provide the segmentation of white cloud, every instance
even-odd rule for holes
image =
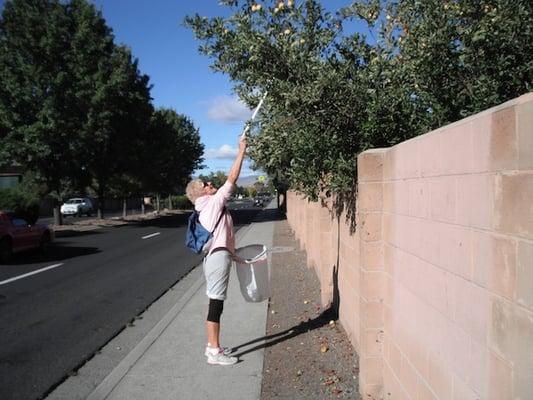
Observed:
[[[208,115],[209,119],[226,123],[234,123],[243,122],[249,119],[252,114],[252,110],[248,109],[247,106],[236,97],[232,96],[219,96],[213,100],[208,111]]]
[[[220,148],[216,149],[207,149],[204,153],[204,157],[206,160],[213,159],[234,159],[238,153],[238,149],[234,148],[227,144],[223,144]]]

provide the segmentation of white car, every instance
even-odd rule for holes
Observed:
[[[93,204],[89,198],[71,198],[64,203],[61,207],[61,214],[65,217],[70,215],[74,215],[81,216],[84,214],[90,217],[94,210]]]

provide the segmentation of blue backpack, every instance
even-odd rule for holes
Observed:
[[[204,250],[204,246],[208,243],[217,227],[220,221],[226,210],[224,206],[222,211],[212,232],[209,231],[202,226],[199,220],[199,213],[194,209],[192,213],[189,217],[185,241],[185,246],[197,254],[201,254]]]

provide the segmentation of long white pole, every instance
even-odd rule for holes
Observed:
[[[242,136],[245,136],[247,133],[249,131],[251,122],[253,122],[258,112],[262,106],[263,103],[267,96],[268,92],[266,91],[260,101],[258,105],[254,111],[252,115],[250,123],[247,123],[244,130],[243,131]]]

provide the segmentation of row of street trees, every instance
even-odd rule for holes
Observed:
[[[251,106],[257,104],[262,93],[268,90],[268,98],[259,123],[255,128],[251,152],[256,164],[269,174],[280,191],[291,186],[315,199],[321,193],[336,194],[338,212],[348,206],[348,214],[353,217],[356,185],[356,156],[368,148],[387,147],[533,90],[533,3],[529,0],[414,0],[392,1],[368,0],[352,1],[336,12],[327,12],[318,0],[286,1],[222,0],[222,4],[231,9],[229,18],[208,18],[198,15],[188,17],[186,21],[201,42],[200,51],[213,59],[213,70],[228,74],[241,98]],[[359,32],[362,26],[368,27],[368,34]]]
[[[139,71],[138,61],[134,59],[129,48],[115,43],[113,34],[99,11],[87,0],[10,0],[5,3],[0,22],[0,166],[19,165],[40,184],[42,195],[52,195],[56,200],[55,210],[56,223],[60,223],[59,202],[67,193],[84,193],[88,187],[99,198],[99,216],[102,217],[105,201],[110,196],[128,196],[155,193],[172,194],[176,187],[183,186],[190,175],[202,162],[203,146],[200,142],[198,130],[188,118],[169,109],[155,109],[151,103],[149,77]]]

